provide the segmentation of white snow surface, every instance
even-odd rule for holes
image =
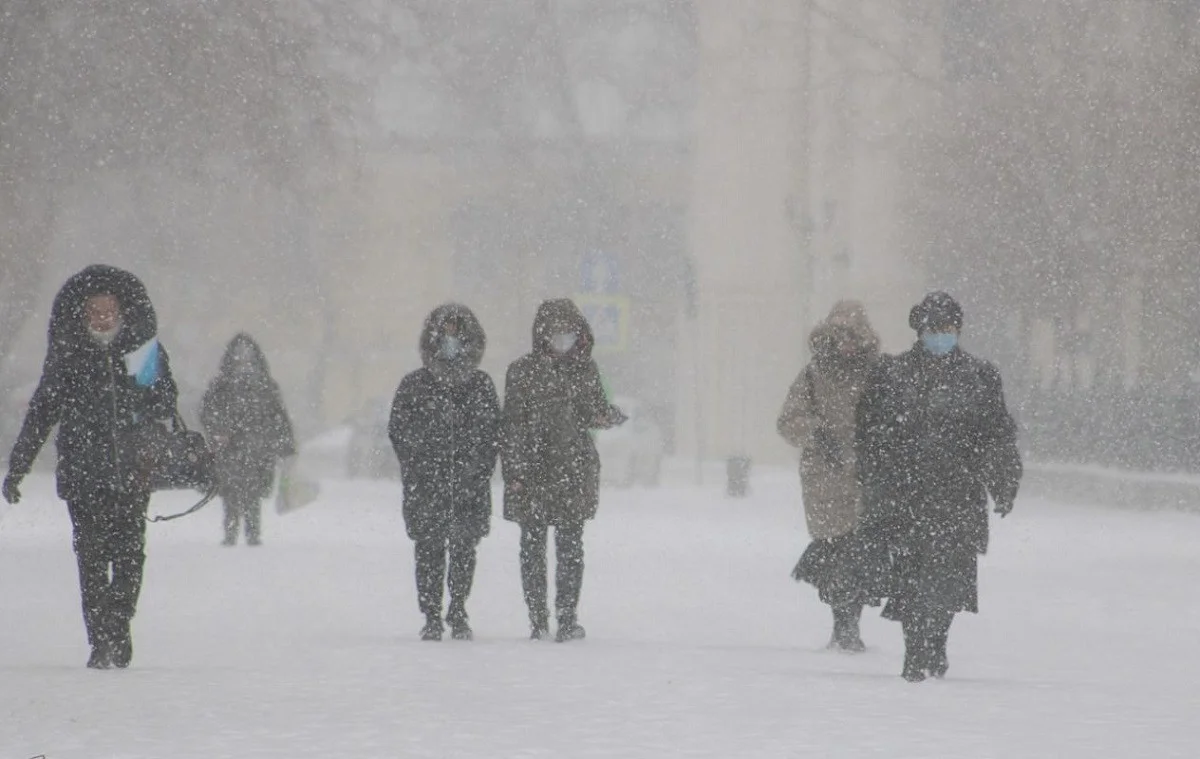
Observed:
[[[825,652],[831,620],[812,589],[792,582],[788,573],[805,543],[798,482],[790,472],[757,473],[752,497],[726,500],[717,482],[704,488],[678,483],[657,490],[605,491],[600,513],[585,533],[587,568],[581,614],[589,639],[575,643],[530,642],[519,583],[516,528],[497,516],[482,549],[470,610],[476,641],[420,643],[410,544],[404,533],[397,484],[327,480],[320,501],[285,517],[267,513],[263,547],[220,547],[219,503],[183,521],[150,525],[145,583],[135,627],[135,659],[128,671],[89,671],[67,515],[46,476],[29,478],[24,502],[0,513],[0,759],[131,757],[490,757],[1188,757],[1200,754],[1200,549],[1200,516],[1073,507],[1024,497],[1007,520],[994,520],[992,552],[981,562],[981,615],[960,615],[952,631],[948,680],[911,685],[898,678],[903,650],[899,626],[868,610],[863,628],[870,651],[858,657]],[[187,505],[185,494],[155,496],[154,512]]]

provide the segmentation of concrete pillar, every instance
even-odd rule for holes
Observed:
[[[695,318],[682,322],[680,388],[676,403],[683,452],[712,460],[743,453],[759,460],[783,460],[790,454],[775,433],[775,419],[788,387],[804,360],[807,323],[802,295],[806,290],[804,253],[794,211],[807,206],[798,170],[805,147],[807,8],[804,3],[776,0],[696,0],[699,28],[700,60],[696,143],[689,226],[691,250],[696,262],[697,306]]]

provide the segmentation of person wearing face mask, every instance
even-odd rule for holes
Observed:
[[[585,522],[593,518],[598,509],[600,460],[590,432],[623,424],[626,416],[606,399],[598,367],[591,356],[594,338],[585,317],[569,298],[542,302],[533,321],[533,351],[510,364],[506,378],[501,457],[504,482],[504,517],[521,525],[520,556],[523,588],[533,639],[545,639],[549,634],[547,551],[549,528],[555,528],[557,642],[581,640],[586,634],[577,617],[584,570],[583,531]]]
[[[156,314],[143,284],[132,273],[109,266],[94,264],[68,279],[53,302],[44,368],[9,460],[9,471],[3,483],[3,495],[10,504],[21,499],[20,485],[53,429],[57,425],[57,493],[67,504],[73,530],[73,545],[77,560],[84,620],[91,651],[88,668],[128,667],[133,656],[131,626],[140,592],[145,556],[145,517],[151,489],[145,476],[142,424],[175,417],[178,392],[170,371],[166,349],[158,342]]]
[[[834,306],[827,318],[814,328],[808,341],[813,358],[791,385],[777,423],[778,432],[788,443],[800,449],[800,473],[806,522],[811,541],[793,572],[793,577],[817,587],[821,601],[832,607],[833,627],[829,648],[852,653],[865,650],[859,631],[861,614],[865,603],[875,602],[857,581],[856,565],[860,558],[855,533],[861,510],[861,493],[857,479],[854,444],[856,407],[879,356],[879,339],[870,324],[863,305],[855,301],[841,301]]]
[[[210,383],[201,401],[200,420],[213,446],[216,463],[218,490],[224,505],[224,546],[236,545],[240,524],[244,523],[246,543],[251,546],[261,545],[261,502],[268,496],[274,483],[277,464],[296,454],[293,429],[278,386],[271,374],[267,360],[258,344],[247,333],[239,333],[229,343],[224,353],[217,376]]]
[[[476,315],[464,305],[448,304],[436,308],[425,320],[419,343],[423,367],[405,376],[396,391],[389,421],[389,436],[400,463],[403,487],[403,515],[408,536],[414,541],[418,606],[426,621],[420,635],[424,641],[441,641],[445,629],[442,617],[444,586],[449,590],[450,601],[445,619],[455,640],[470,640],[473,636],[466,608],[475,573],[477,545],[489,533],[492,507],[490,482],[497,462],[500,404],[492,378],[479,367],[486,348],[486,335]]]
[[[884,359],[873,373],[857,409],[856,438],[859,478],[864,490],[863,535],[886,546],[892,560],[890,589],[883,616],[901,623],[906,644],[902,676],[911,682],[944,677],[948,669],[947,641],[954,615],[960,611],[978,612],[977,556],[987,551],[989,529],[987,507],[989,494],[1001,518],[1011,512],[1023,471],[1016,440],[1016,425],[1007,408],[997,367],[964,351],[957,343],[964,319],[961,305],[946,292],[932,292],[911,310],[909,322],[919,338],[908,352]]]

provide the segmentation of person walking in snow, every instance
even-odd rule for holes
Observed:
[[[834,306],[826,319],[814,328],[808,340],[813,358],[792,383],[777,422],[778,433],[791,445],[800,449],[800,473],[806,522],[811,541],[793,572],[794,579],[815,585],[821,600],[832,608],[833,628],[829,648],[849,652],[866,650],[860,635],[860,619],[864,604],[872,600],[857,579],[862,556],[856,532],[861,511],[861,492],[858,481],[854,446],[856,409],[870,375],[879,360],[879,338],[873,330],[861,303],[843,300]]]
[[[278,386],[272,377],[267,360],[258,344],[247,333],[238,333],[227,346],[217,375],[208,386],[201,403],[200,418],[214,450],[219,493],[224,505],[224,546],[236,545],[240,524],[244,524],[247,545],[260,546],[262,501],[268,496],[274,483],[277,463],[296,455],[293,429]]]
[[[486,346],[486,335],[474,312],[461,304],[440,305],[425,320],[418,346],[424,366],[404,377],[396,391],[389,421],[389,435],[400,464],[404,494],[403,512],[407,533],[414,542],[418,606],[426,621],[420,635],[425,641],[441,641],[445,629],[442,620],[443,586],[448,585],[450,602],[445,619],[455,640],[470,640],[473,635],[466,608],[475,573],[477,544],[489,533],[492,506],[490,482],[497,463],[500,405],[492,378],[479,368]]]
[[[165,348],[156,341],[157,316],[142,282],[131,273],[107,265],[93,265],[70,277],[59,291],[51,309],[48,348],[42,373],[9,460],[9,470],[3,484],[3,496],[11,504],[21,499],[20,486],[53,428],[57,425],[57,493],[67,503],[78,567],[83,614],[91,653],[86,665],[92,669],[125,668],[131,663],[133,651],[131,629],[142,582],[145,557],[146,514],[151,489],[146,473],[145,426],[176,417],[177,392]]]
[[[957,344],[964,319],[961,305],[945,292],[932,292],[911,309],[909,323],[919,338],[908,352],[882,360],[873,373],[858,407],[856,433],[859,476],[864,488],[865,506],[862,529],[865,538],[882,542],[893,559],[893,579],[883,616],[902,623],[905,643],[903,677],[911,682],[944,677],[948,669],[947,640],[954,615],[960,611],[978,612],[977,556],[987,551],[989,529],[987,507],[989,494],[1002,518],[1012,510],[1023,471],[1016,440],[1016,425],[1006,406],[997,367],[962,350]]]
[[[624,423],[626,416],[606,399],[597,365],[592,358],[593,333],[585,317],[570,299],[542,302],[534,319],[532,351],[509,365],[506,378],[501,458],[504,482],[504,517],[521,525],[520,556],[523,589],[534,639],[544,639],[549,631],[547,600],[547,545],[549,528],[554,527],[557,563],[555,604],[558,625],[556,639],[560,642],[582,639],[586,634],[577,617],[584,570],[583,530],[585,522],[593,518],[598,510],[600,461],[590,430],[610,428]]]

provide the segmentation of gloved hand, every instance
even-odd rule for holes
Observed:
[[[5,478],[3,482],[2,493],[5,500],[10,504],[15,504],[19,503],[21,496],[19,488],[21,477],[10,472]]]
[[[842,462],[842,447],[840,443],[833,434],[827,427],[818,427],[814,430],[813,435],[817,450],[818,450],[830,466],[839,466]]]
[[[1008,515],[1012,510],[1014,505],[1012,501],[1004,501],[1000,502],[996,502],[994,510],[996,514],[998,514],[1002,518]]]

